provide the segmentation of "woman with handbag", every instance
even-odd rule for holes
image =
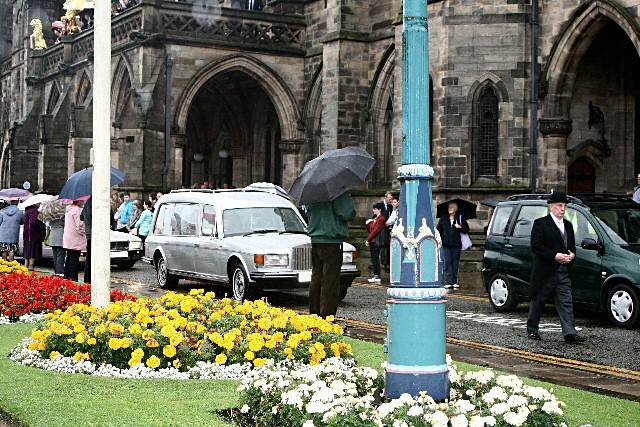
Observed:
[[[373,205],[373,210],[374,220],[368,220],[366,225],[369,232],[369,234],[365,243],[370,248],[372,264],[373,264],[373,277],[367,280],[370,283],[381,283],[380,273],[381,275],[380,260],[381,249],[382,249],[386,246],[387,234],[385,228],[385,218],[383,214],[384,204],[380,202]]]
[[[138,230],[132,231],[136,229],[135,225],[139,219],[142,213],[142,208],[141,204],[139,200],[133,200],[133,211],[129,218],[128,222],[126,226],[128,232],[132,234],[136,234]]]
[[[458,210],[458,205],[454,202],[448,203],[448,215],[441,216],[437,227],[442,240],[442,250],[444,277],[444,287],[448,289],[451,288],[459,288],[458,281],[458,275],[461,253],[463,246],[463,236],[469,233],[469,227],[467,222],[462,216],[457,214]],[[468,234],[465,239],[468,240]]]

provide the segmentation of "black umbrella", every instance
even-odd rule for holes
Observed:
[[[448,216],[448,203],[455,202],[458,206],[457,215],[461,215],[465,220],[476,218],[476,211],[477,207],[475,203],[463,199],[457,198],[446,201],[437,205],[436,217],[439,218],[442,216]]]
[[[304,205],[316,202],[332,201],[352,188],[362,185],[375,163],[375,159],[365,150],[359,147],[347,147],[340,149],[327,151],[320,156],[308,162],[301,173],[291,187],[290,194],[299,204]]]

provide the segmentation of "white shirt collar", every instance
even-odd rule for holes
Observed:
[[[564,234],[564,218],[559,219],[552,214],[551,215],[551,216],[554,221],[554,222],[561,232]]]

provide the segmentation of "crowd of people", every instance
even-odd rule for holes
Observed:
[[[22,225],[23,254],[25,265],[29,270],[33,270],[37,261],[42,257],[43,244],[52,248],[54,274],[78,281],[81,254],[85,252],[84,275],[84,283],[90,283],[91,267],[92,198],[66,203],[56,198],[44,203],[27,206],[24,211],[18,208],[18,201],[4,202],[0,206],[0,254],[5,261],[13,261],[19,251],[20,229]],[[134,200],[128,192],[113,192],[111,200],[111,229],[136,235],[144,242],[150,233],[153,214],[158,199],[163,193],[150,194],[145,200]]]

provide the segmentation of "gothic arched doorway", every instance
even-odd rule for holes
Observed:
[[[568,193],[594,193],[595,191],[596,173],[595,168],[588,160],[583,157],[581,157],[569,165],[568,174]]]
[[[256,181],[264,181],[282,184],[282,157],[279,147],[281,136],[281,126],[274,106],[269,96],[253,77],[241,71],[233,70],[214,76],[202,86],[194,97],[189,110],[186,125],[186,141],[183,160],[183,186],[188,187],[201,186],[206,183],[210,187],[215,188],[244,186]]]

